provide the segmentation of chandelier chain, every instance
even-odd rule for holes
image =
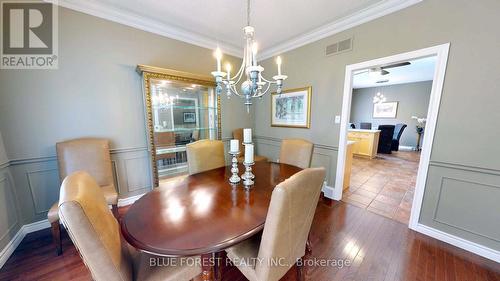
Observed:
[[[250,0],[247,0],[247,26],[250,26]]]

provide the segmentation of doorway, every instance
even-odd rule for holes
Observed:
[[[352,164],[357,157],[351,161],[347,156],[354,151],[358,155],[364,156],[356,164],[362,164],[364,160],[369,159],[382,160],[381,165],[389,165],[398,161],[414,161],[414,166],[409,165],[408,171],[417,169],[414,178],[414,189],[411,200],[405,199],[411,205],[409,221],[409,227],[413,229],[417,227],[424,191],[432,144],[437,119],[449,48],[449,44],[437,46],[360,63],[346,66],[346,70],[342,110],[337,171],[334,194],[334,199],[339,200],[343,199],[344,182],[349,176],[348,170],[352,168]],[[390,100],[383,93],[380,86],[374,88],[372,104],[373,108],[370,112],[372,118],[379,118],[388,124],[377,122],[351,122],[351,107],[353,103],[354,88],[357,76],[363,75],[375,77],[382,85],[391,71],[396,72],[397,67],[403,67],[410,63],[432,58],[434,62],[434,67],[430,84],[430,92],[427,112],[425,116],[409,116],[418,119],[425,119],[425,133],[419,134],[422,138],[414,151],[403,151],[396,153],[391,153],[391,145],[396,125],[390,124],[389,119],[394,119],[399,104],[394,100]],[[379,175],[370,182],[384,181],[383,175]],[[381,157],[377,156],[379,151],[388,153]],[[389,131],[383,126],[379,129],[378,125],[388,125]],[[368,181],[370,177],[367,173],[364,177]],[[356,126],[361,130],[356,133]],[[378,194],[371,194],[374,199]],[[415,126],[412,130],[418,130]],[[394,175],[396,179],[398,171]],[[392,183],[393,187],[398,183]],[[378,144],[382,139],[381,146]],[[408,147],[402,146],[403,150]],[[359,145],[352,145],[353,142]],[[421,148],[421,152],[417,151]]]

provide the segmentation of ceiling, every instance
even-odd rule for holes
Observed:
[[[225,53],[240,56],[243,45],[243,33],[242,29],[246,24],[246,0],[164,0],[58,0],[59,5],[172,38],[212,49],[218,44]],[[259,45],[261,59],[266,58],[320,39],[360,24],[410,6],[423,0],[271,0],[251,0],[251,23],[256,29],[256,39]]]
[[[399,84],[433,80],[434,72],[436,61],[436,56],[435,56],[409,61],[412,64],[405,66],[397,67],[386,69],[391,73],[381,76],[370,76],[369,72],[362,70],[355,73],[353,80],[353,88],[361,88],[378,87]],[[375,83],[380,80],[390,80],[385,83]]]

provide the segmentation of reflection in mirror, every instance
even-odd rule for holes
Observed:
[[[159,179],[186,173],[187,169],[186,144],[201,139],[217,139],[217,104],[214,89],[206,86],[195,84],[191,84],[163,79],[150,79],[151,100],[153,129],[154,131],[153,135],[155,147],[157,171]]]

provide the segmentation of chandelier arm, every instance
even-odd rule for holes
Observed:
[[[235,86],[237,84],[232,84],[234,85],[230,85],[230,89],[232,92],[234,94],[239,97],[243,97],[237,90]]]
[[[264,95],[268,92],[271,86],[270,82],[267,86],[266,90],[262,92],[261,93],[261,94],[253,96],[256,98],[262,97]]]
[[[242,63],[238,71],[231,79],[232,80],[236,79],[238,77],[243,73],[244,69],[244,65],[245,65],[244,63],[246,59],[246,55],[245,52],[243,58]]]
[[[277,82],[276,81],[272,81],[268,80],[262,75],[261,77],[263,81],[264,81],[270,84],[277,84]]]

